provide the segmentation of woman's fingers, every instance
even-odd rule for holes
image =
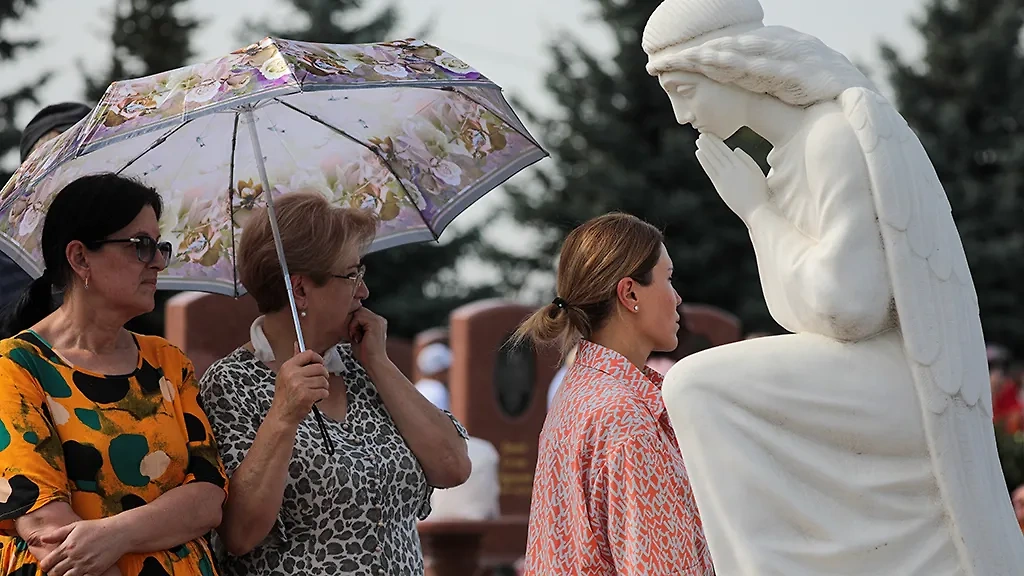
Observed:
[[[329,372],[323,363],[317,363],[304,366],[296,371],[297,375],[309,379],[320,377],[329,378]]]

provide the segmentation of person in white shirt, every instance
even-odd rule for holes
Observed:
[[[549,410],[554,401],[555,395],[568,369],[572,364],[575,358],[577,347],[573,347],[566,356],[561,367],[552,379],[547,394],[547,405]]]
[[[415,385],[418,391],[440,409],[449,410],[449,393],[447,385],[447,374],[452,362],[452,354],[450,348],[443,343],[437,342],[428,345],[419,352],[416,359],[418,369],[422,377]]]
[[[431,512],[426,521],[457,520],[485,520],[500,516],[499,504],[500,484],[498,480],[499,454],[494,445],[483,439],[471,436],[466,440],[472,469],[469,479],[459,487],[434,491],[431,497]],[[416,357],[417,367],[422,376],[415,386],[434,406],[445,410],[449,409],[448,371],[452,364],[452,353],[448,345],[438,342],[424,347]]]

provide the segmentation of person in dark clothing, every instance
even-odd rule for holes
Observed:
[[[84,118],[91,112],[91,108],[83,104],[75,102],[64,102],[48,106],[39,111],[24,128],[20,142],[20,161],[24,162],[38,146],[54,138]],[[0,251],[0,310],[17,301],[22,291],[33,279],[17,265],[10,257]]]

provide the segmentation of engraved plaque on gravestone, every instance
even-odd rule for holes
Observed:
[[[505,343],[497,352],[497,357],[495,363],[493,381],[498,404],[503,413],[509,418],[518,418],[529,408],[535,387],[536,367],[536,360],[534,351],[528,342],[524,342],[514,345],[510,342],[511,334],[506,338]]]

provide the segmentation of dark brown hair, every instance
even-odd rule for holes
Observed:
[[[274,200],[279,230],[290,275],[307,275],[318,285],[325,284],[341,254],[354,247],[360,252],[364,251],[375,238],[378,219],[368,211],[332,206],[325,197],[318,193],[287,193]],[[244,227],[238,253],[238,269],[241,282],[255,300],[262,314],[277,312],[288,305],[286,289],[266,208],[262,207],[253,212]]]
[[[536,343],[557,345],[564,355],[582,339],[590,339],[596,331],[604,326],[615,310],[617,299],[617,287],[620,280],[628,277],[645,286],[652,282],[652,271],[660,258],[663,234],[652,225],[634,216],[621,213],[611,213],[590,220],[572,231],[566,239],[561,249],[557,274],[557,301],[543,307],[520,325],[513,339],[518,342],[528,338]]]

